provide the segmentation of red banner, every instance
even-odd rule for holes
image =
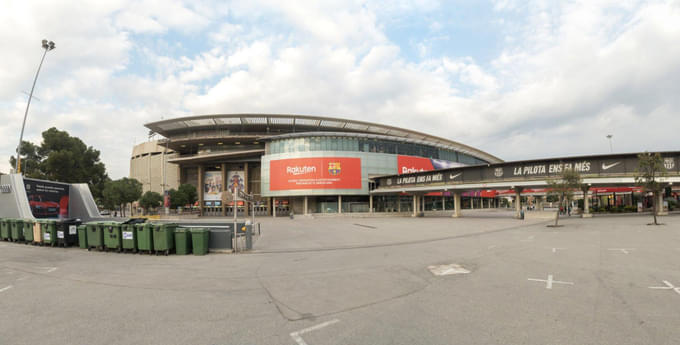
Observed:
[[[409,156],[400,155],[397,157],[398,169],[398,174],[402,174],[418,172],[423,171],[428,171],[435,170],[431,160],[428,158]]]
[[[305,158],[274,160],[270,161],[270,190],[315,189],[362,189],[361,161],[360,158],[337,157],[323,157],[321,158]]]

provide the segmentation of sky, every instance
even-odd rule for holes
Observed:
[[[465,1],[407,0],[373,1],[349,0],[327,1],[96,0],[72,1],[4,0],[0,6],[0,136],[0,172],[9,172],[9,157],[15,152],[31,85],[42,54],[41,39],[54,40],[56,49],[47,53],[33,96],[24,139],[39,144],[42,132],[52,126],[66,131],[98,150],[111,178],[128,177],[132,147],[149,139],[145,123],[181,116],[238,113],[272,113],[328,116],[382,123],[437,135],[475,147],[506,160],[609,153],[609,133],[614,153],[677,150],[680,145],[680,1],[557,1],[529,0]]]

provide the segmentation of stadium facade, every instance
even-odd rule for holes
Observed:
[[[233,187],[253,195],[256,201],[255,212],[259,215],[285,215],[292,211],[297,214],[390,211],[409,212],[412,205],[410,196],[374,200],[370,195],[371,179],[378,176],[502,162],[499,158],[475,148],[447,139],[407,129],[374,123],[337,118],[301,115],[255,114],[226,114],[183,117],[148,123],[146,127],[163,138],[152,143],[144,143],[134,147],[129,174],[142,182],[146,190],[162,191],[187,183],[196,186],[199,192],[198,206],[202,215],[233,216]],[[239,213],[249,213],[238,199]]]

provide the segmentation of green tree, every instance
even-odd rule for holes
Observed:
[[[555,195],[558,199],[558,207],[560,207],[566,202],[572,200],[575,190],[582,189],[583,181],[578,171],[571,169],[564,169],[559,177],[548,181],[549,195]],[[555,220],[554,226],[557,227],[560,213],[558,210]]]
[[[120,207],[121,215],[125,217],[125,205],[133,202],[139,199],[142,194],[142,184],[135,179],[125,178],[120,178],[122,179],[107,182],[102,192],[103,198],[103,204],[105,207],[114,209]]]
[[[653,215],[654,225],[660,225],[657,221],[657,213],[659,206],[657,200],[660,192],[661,194],[665,185],[658,180],[666,176],[666,170],[663,163],[663,159],[659,153],[653,153],[645,152],[638,155],[639,163],[635,178],[636,184],[642,187],[645,191],[653,193]]]
[[[158,192],[148,191],[144,193],[139,201],[140,206],[144,208],[147,213],[152,209],[157,207],[161,205],[163,198]]]
[[[79,138],[70,136],[66,131],[60,131],[54,127],[42,132],[42,142],[39,146],[28,142],[22,142],[20,149],[22,156],[21,164],[24,175],[28,177],[70,183],[87,183],[96,200],[101,200],[103,190],[107,181],[109,181],[104,164],[100,160],[100,152],[88,146]],[[16,159],[13,155],[10,159],[10,164],[14,166]]]
[[[180,192],[184,194],[185,198],[185,204],[191,204],[193,205],[197,200],[197,192],[196,187],[190,184],[183,184],[178,187],[178,192]]]
[[[184,206],[188,203],[188,200],[186,194],[178,190],[173,189],[169,189],[168,193],[170,200],[170,207],[173,208]]]

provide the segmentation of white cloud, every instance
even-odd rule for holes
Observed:
[[[608,151],[605,134],[614,134],[614,149],[620,151],[671,149],[675,129],[680,128],[680,97],[680,10],[675,2],[602,2],[568,3],[498,1],[493,21],[502,27],[502,50],[491,62],[475,56],[431,56],[431,45],[441,44],[432,37],[426,38],[420,62],[406,59],[401,49],[412,42],[391,41],[385,33],[393,18],[436,11],[442,3],[403,1],[378,5],[361,1],[313,2],[301,7],[298,3],[263,0],[255,2],[108,2],[104,4],[26,3],[16,0],[0,16],[0,39],[14,49],[0,51],[0,109],[0,135],[8,139],[0,144],[0,151],[5,158],[13,152],[26,98],[20,91],[28,89],[40,54],[39,41],[44,37],[57,41],[57,49],[48,56],[36,90],[41,100],[32,105],[26,137],[37,142],[41,132],[51,126],[65,129],[101,151],[112,177],[127,176],[131,143],[146,140],[145,122],[191,114],[245,112],[297,113],[335,116],[379,122],[427,132],[475,146],[509,160]],[[448,32],[445,22],[438,22],[433,36]],[[0,159],[0,170],[8,170],[7,159]],[[184,47],[200,46],[201,50],[187,52]]]

